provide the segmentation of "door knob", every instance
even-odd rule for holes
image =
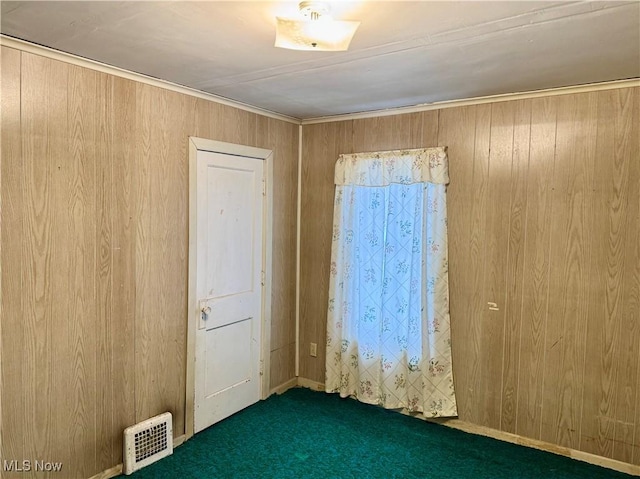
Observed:
[[[202,307],[201,312],[205,315],[209,315],[211,312],[211,307],[209,306],[204,306],[206,307]]]

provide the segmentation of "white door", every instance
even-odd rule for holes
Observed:
[[[204,151],[197,151],[196,218],[197,239],[196,256],[196,296],[198,307],[195,340],[195,394],[194,431],[198,432],[258,401],[261,393],[260,374],[263,250],[263,160]]]

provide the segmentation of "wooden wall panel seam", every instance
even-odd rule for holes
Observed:
[[[514,312],[517,316],[511,320],[513,332],[509,330],[508,317],[509,309],[505,308],[505,331],[509,331],[511,338],[505,337],[505,346],[510,338],[512,343],[510,353],[515,356],[511,366],[511,373],[515,378],[507,377],[507,388],[503,382],[503,402],[501,418],[510,423],[502,428],[514,434],[517,430],[517,424],[518,416],[517,411],[519,392],[520,366],[524,296],[524,284],[525,280],[524,267],[526,260],[526,245],[528,193],[529,184],[528,179],[530,158],[532,105],[530,100],[516,102],[517,109],[514,113],[514,124],[512,170],[512,177],[509,236],[509,261],[507,269],[507,284],[509,280],[509,274],[513,268],[513,288],[515,299],[515,305]],[[511,265],[512,254],[511,247],[514,242],[517,247],[515,265]],[[526,148],[521,148],[520,144],[515,141],[526,141]],[[523,108],[525,114],[522,119],[518,115]],[[526,149],[526,165],[522,158],[525,154]],[[505,399],[510,402],[504,407]],[[518,241],[513,241],[515,233]],[[514,168],[516,173],[516,177],[514,182]],[[507,354],[504,354],[505,364]]]
[[[513,187],[510,184],[509,193],[509,206],[507,212],[509,213],[507,229],[506,252],[506,258],[504,272],[504,299],[499,303],[503,309],[503,315],[502,325],[504,338],[502,344],[501,378],[499,416],[499,429],[504,430],[503,422],[504,418],[504,399],[506,366],[507,346],[507,340],[506,336],[508,317],[508,310],[507,306],[509,302],[508,287],[506,276],[510,269],[512,260],[511,255],[512,243],[511,245],[512,229],[513,196],[511,192]],[[509,178],[510,176],[510,183],[513,183],[514,169],[515,129],[515,106],[513,101],[507,104],[514,105],[511,121],[512,128],[511,141],[511,153]]]
[[[547,184],[552,176],[549,171],[549,164],[553,170],[555,154],[555,104],[552,99],[540,99],[531,101],[531,112],[529,132],[529,160],[528,165],[524,252],[523,257],[523,301],[521,307],[520,343],[518,378],[518,396],[516,416],[516,434],[539,438],[541,424],[537,424],[537,432],[533,432],[536,422],[541,423],[541,409],[537,403],[541,400],[543,369],[539,358],[544,356],[544,348],[540,346],[544,341],[548,291],[548,279],[550,266],[548,256],[551,239],[546,237],[550,229],[548,220],[550,205],[549,197],[551,189]],[[553,136],[549,135],[545,120],[551,106],[553,109]],[[521,381],[525,373],[529,373],[526,382]],[[550,142],[553,147],[549,156],[549,147]],[[526,353],[527,357],[523,364],[522,358]],[[528,322],[523,321],[525,317],[529,318]],[[534,130],[534,112],[536,117]],[[527,336],[525,342],[525,327]]]
[[[23,337],[20,331],[12,330],[23,321],[21,293],[23,289],[22,280],[23,263],[21,254],[22,244],[14,239],[22,234],[24,228],[23,211],[24,199],[22,178],[23,174],[21,125],[22,119],[21,105],[22,87],[21,77],[22,65],[22,56],[20,51],[0,46],[0,71],[2,86],[0,102],[1,108],[0,134],[2,138],[0,156],[0,213],[4,227],[0,233],[0,275],[0,315],[2,324],[0,331],[0,392],[17,387],[21,381],[20,372],[17,367],[10,370],[7,358],[11,357],[11,365],[15,366],[16,360],[21,363],[24,352]],[[2,396],[0,400],[0,457],[21,460],[24,446],[22,425],[24,420],[24,402],[19,398]],[[18,430],[15,434],[9,434],[9,430]],[[9,475],[3,471],[4,477]]]
[[[582,434],[584,411],[584,395],[585,389],[583,385],[580,397],[580,404],[578,438],[578,443],[576,449],[580,449],[582,447]],[[598,132],[600,125],[597,120],[599,107],[598,103],[597,93],[588,94],[588,97],[592,98],[595,104],[595,132],[594,150],[593,155],[596,155],[598,144]],[[586,347],[586,340],[588,324],[586,327],[582,328],[578,321],[575,326],[577,332],[584,329],[585,339],[585,344],[582,362],[582,370],[583,378],[586,372],[587,355],[588,351]],[[591,263],[592,265],[594,248],[589,245],[588,261],[585,267],[587,268]],[[590,314],[590,310],[592,306],[592,301],[587,300],[586,303],[585,317],[587,320],[587,324]],[[592,189],[595,185],[595,170],[596,162],[594,162],[594,168],[591,187]],[[595,198],[592,198],[592,208],[596,206]],[[592,231],[585,231],[586,234],[590,234]],[[584,225],[582,230],[585,230]]]
[[[636,334],[636,344],[640,344],[640,242],[638,238],[640,231],[640,160],[640,134],[636,134],[632,145],[631,158],[636,159],[635,166],[635,177],[637,182],[635,190],[636,198],[636,216],[635,220],[636,230],[636,235],[630,234],[632,244],[636,247],[631,249],[634,254],[631,264],[635,264],[634,275],[634,286],[631,287],[632,291],[635,285],[635,296],[636,318],[630,318],[635,326]],[[635,413],[635,425],[633,435],[632,463],[640,466],[640,346],[637,350],[636,374]],[[640,128],[640,87],[634,90],[634,95],[632,119],[632,132],[637,132]],[[633,308],[630,315],[633,316]]]
[[[547,357],[547,347],[546,349],[548,327],[549,313],[551,292],[552,286],[550,281],[552,264],[550,257],[548,263],[547,276],[549,283],[547,290],[544,324],[543,350],[541,396],[541,410],[543,414],[545,410],[544,403],[544,397],[546,372],[545,368]],[[557,103],[556,101],[555,116],[554,151],[554,158],[551,178],[555,181],[557,158],[557,139],[558,135],[557,128],[558,123],[557,116]],[[554,187],[550,195],[549,218],[553,217],[554,206],[553,199],[553,195]],[[553,238],[552,229],[549,234],[548,246],[547,250],[549,257],[550,255]],[[542,434],[543,422],[541,416],[540,427],[537,439],[542,440]],[[553,229],[553,223],[550,227]]]
[[[526,185],[524,193],[524,207],[522,232],[523,254],[523,269],[521,283],[521,291],[524,296],[525,282],[525,276],[524,265],[526,265],[527,255],[527,251],[526,247],[527,243],[528,223],[529,208],[528,200],[529,176],[531,157],[531,127],[533,111],[533,102],[529,102],[530,106],[528,125],[528,137],[529,139],[527,151],[526,180]],[[515,391],[516,391],[514,418],[514,433],[518,432],[518,411],[520,387],[520,382],[521,376],[520,371],[522,354],[518,354],[518,362],[516,366],[517,376]],[[519,319],[519,327],[520,335],[518,338],[518,351],[522,351],[522,325],[525,312],[524,307],[525,303],[523,298],[520,304]]]

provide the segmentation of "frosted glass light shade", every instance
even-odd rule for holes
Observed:
[[[335,21],[330,19],[308,20],[300,21],[277,17],[275,47],[297,50],[320,51],[346,51],[360,23],[356,21]]]

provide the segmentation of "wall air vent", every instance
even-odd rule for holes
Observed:
[[[173,453],[172,415],[168,412],[149,419],[127,428],[124,432],[124,473],[127,475]]]

